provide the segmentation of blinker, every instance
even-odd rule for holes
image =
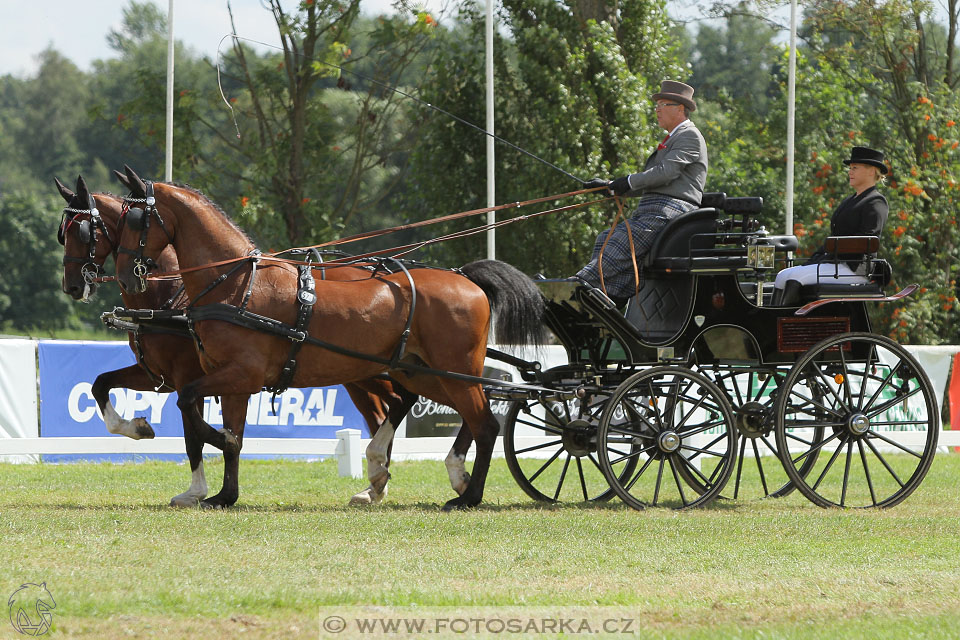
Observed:
[[[131,207],[128,211],[126,217],[126,223],[135,231],[143,231],[144,210],[137,207]]]

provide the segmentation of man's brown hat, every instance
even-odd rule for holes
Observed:
[[[652,96],[652,100],[656,101],[661,99],[672,100],[684,105],[688,111],[692,112],[696,110],[696,104],[693,99],[694,89],[690,86],[684,83],[675,81],[663,80],[661,86],[661,90]]]

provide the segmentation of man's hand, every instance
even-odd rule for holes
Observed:
[[[594,178],[583,184],[583,189],[591,189],[601,187],[607,187],[611,181],[606,179],[598,178]]]
[[[631,190],[628,178],[630,176],[625,176],[613,180],[610,184],[610,188],[614,195],[621,196]]]

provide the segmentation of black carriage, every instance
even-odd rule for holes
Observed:
[[[527,494],[538,500],[604,500],[616,495],[632,506],[662,505],[683,508],[705,505],[720,495],[739,498],[750,476],[762,496],[783,496],[795,489],[820,506],[887,507],[900,503],[918,487],[935,456],[940,412],[930,382],[915,358],[896,342],[872,332],[866,304],[908,296],[912,287],[887,298],[883,292],[890,279],[889,265],[877,257],[878,238],[829,238],[827,248],[841,257],[857,256],[867,267],[868,283],[832,277],[803,288],[800,304],[772,307],[773,275],[797,247],[797,237],[770,235],[754,221],[763,200],[707,194],[703,207],[671,220],[645,258],[643,288],[621,309],[600,290],[574,280],[539,280],[547,307],[547,324],[567,352],[568,364],[544,371],[528,367],[527,379],[555,392],[523,393],[490,387],[487,394],[513,401],[503,429],[506,460],[514,477]]]

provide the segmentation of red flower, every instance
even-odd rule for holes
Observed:
[[[954,120],[950,120],[946,122],[946,126],[948,127],[952,127],[956,124]]]
[[[242,197],[241,198],[241,205],[244,209],[245,208],[247,207],[250,201],[249,197],[244,196]]]
[[[189,92],[189,90],[182,90],[179,92],[179,96],[181,97],[186,96]]]
[[[897,226],[893,233],[894,237],[899,237],[903,235],[907,229],[903,226]]]
[[[937,136],[931,133],[932,134],[928,134],[928,140],[933,141],[937,140]]]
[[[304,197],[301,201],[301,205],[305,205],[310,202],[311,199],[308,197]]]

